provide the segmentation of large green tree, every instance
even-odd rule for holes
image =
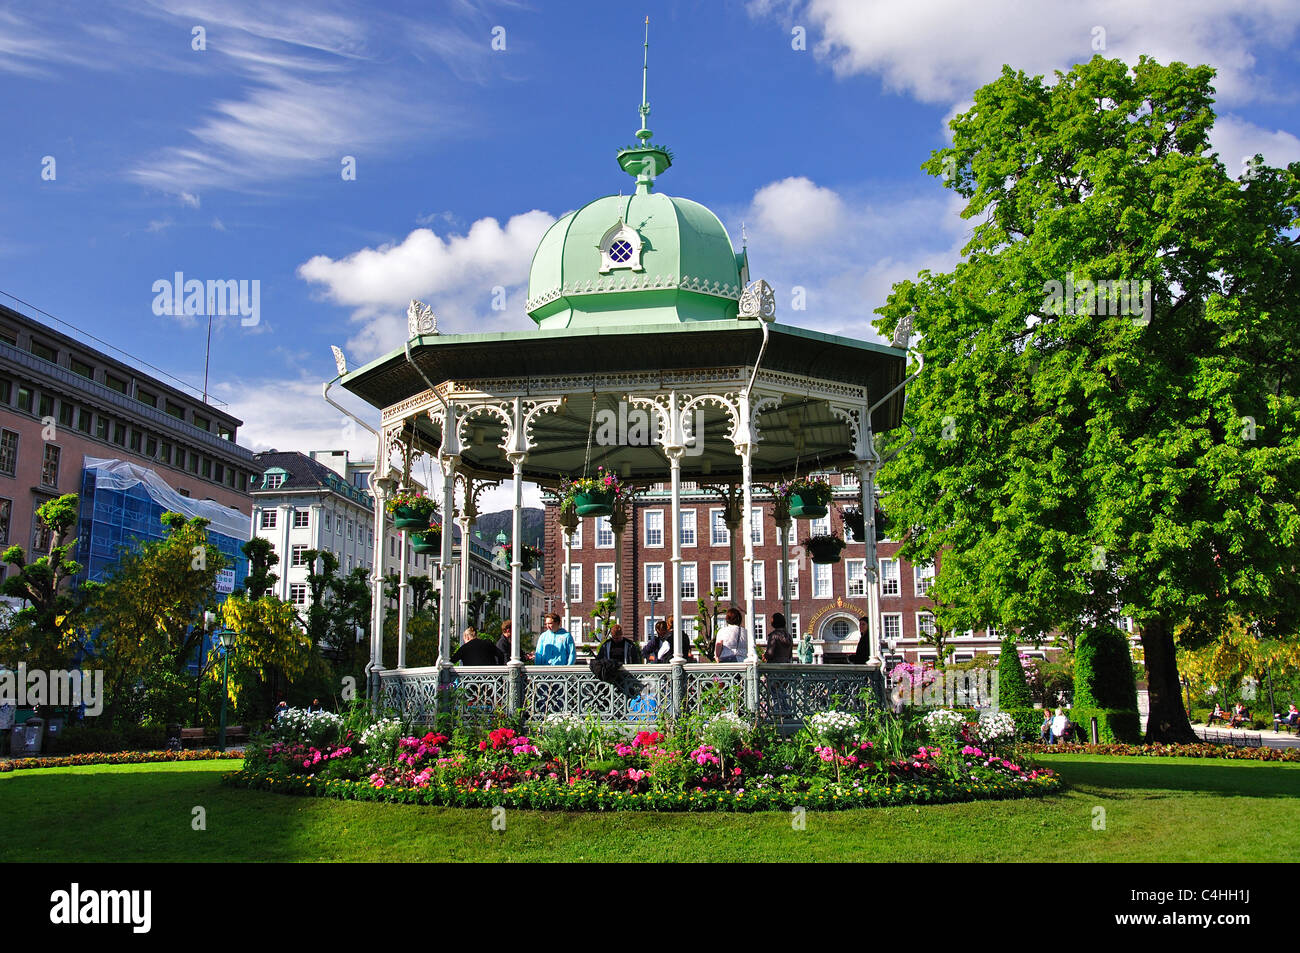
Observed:
[[[1270,634],[1293,639],[1300,605],[1295,566],[1300,560],[1300,434],[1295,370],[1300,360],[1294,315],[1300,279],[1293,230],[1297,222],[1300,164],[1281,171],[1257,163],[1236,179],[1210,150],[1208,135],[1214,120],[1211,68],[1142,61],[1134,68],[1098,57],[1049,82],[1009,70],[975,93],[973,108],[952,120],[953,146],[934,153],[924,167],[962,197],[974,230],[953,272],[897,284],[876,326],[887,335],[905,315],[913,313],[924,369],[909,391],[905,417],[919,437],[885,466],[881,479],[892,488],[890,516],[912,527],[903,555],[918,560],[945,553],[934,589],[947,625],[963,630],[991,620],[1033,636],[1060,627],[1072,633],[1112,625],[1117,608],[1140,626],[1150,691],[1149,741],[1194,739],[1179,697],[1174,630],[1189,644],[1215,636],[1235,612]]]

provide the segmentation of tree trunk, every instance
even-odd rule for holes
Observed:
[[[1143,620],[1142,633],[1146,669],[1148,674],[1149,714],[1145,739],[1146,743],[1196,743],[1201,740],[1192,729],[1184,709],[1180,683],[1177,670],[1173,634],[1167,618],[1158,617]]]

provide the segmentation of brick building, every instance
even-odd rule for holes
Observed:
[[[212,501],[248,515],[252,506],[248,491],[255,468],[252,451],[235,443],[241,421],[213,405],[12,308],[0,305],[0,548],[18,543],[32,557],[48,550],[48,531],[35,516],[37,506],[60,495],[81,492],[86,459],[119,459],[150,470],[182,497]]]
[[[850,541],[837,564],[815,565],[809,560],[798,543],[809,536],[832,531],[849,539],[834,506],[826,518],[818,521],[792,520],[790,546],[791,611],[789,625],[794,636],[809,632],[818,661],[841,661],[854,651],[859,635],[857,620],[868,611],[863,543]],[[653,622],[670,612],[672,551],[668,527],[671,512],[666,488],[660,484],[635,497],[623,538],[620,623],[643,643],[653,629]],[[690,482],[683,485],[682,522],[683,621],[692,624],[698,611],[697,600],[716,588],[724,589],[720,605],[743,605],[743,594],[731,580],[743,567],[741,539],[737,539],[733,561],[723,498]],[[935,649],[920,642],[917,634],[933,627],[932,604],[926,593],[934,575],[934,566],[915,566],[897,556],[900,544],[887,538],[879,541],[881,638],[884,647],[894,640],[894,655],[913,661],[935,658]],[[614,587],[617,568],[614,533],[607,518],[583,518],[575,532],[571,556],[571,629],[580,641],[590,641],[593,621],[589,614],[598,599]],[[756,496],[754,552],[757,644],[763,646],[769,615],[782,610],[780,569],[781,547],[771,500]],[[564,546],[555,502],[547,502],[545,523],[546,589],[558,611],[562,610]],[[995,628],[953,635],[954,659],[962,662],[978,652],[997,652],[1001,636]],[[857,506],[859,487],[851,475],[826,474],[836,488],[836,507]]]

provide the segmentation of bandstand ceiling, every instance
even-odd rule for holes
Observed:
[[[664,481],[669,462],[658,444],[654,414],[639,415],[626,395],[648,396],[673,389],[685,394],[738,393],[747,385],[762,343],[762,331],[755,321],[721,320],[676,325],[608,327],[468,335],[426,335],[412,343],[412,356],[424,375],[459,405],[463,396],[563,400],[561,408],[537,414],[530,431],[532,445],[524,470],[527,478],[548,485],[605,466],[638,483]],[[753,464],[755,481],[785,479],[797,472],[851,466],[855,460],[853,435],[848,422],[831,411],[831,400],[861,406],[862,387],[872,404],[904,378],[906,355],[903,350],[787,326],[769,325],[770,338],[752,397],[759,409]],[[724,407],[704,402],[687,418],[703,432],[682,458],[683,478],[711,482],[739,481],[741,464],[729,436],[733,422]],[[342,385],[386,413],[386,426],[395,407],[425,395],[436,404],[425,381],[399,350],[344,377]],[[468,417],[462,429],[462,468],[484,477],[508,477],[512,469],[501,448],[506,423],[493,412]],[[422,412],[407,417],[418,450],[435,454],[442,443],[439,421]],[[871,422],[877,434],[900,426],[901,393],[877,409]]]

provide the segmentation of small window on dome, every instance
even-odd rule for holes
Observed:
[[[643,240],[637,231],[620,220],[605,233],[598,247],[602,258],[600,273],[606,274],[615,269],[628,269],[639,272],[644,270],[641,261],[643,249]]]

